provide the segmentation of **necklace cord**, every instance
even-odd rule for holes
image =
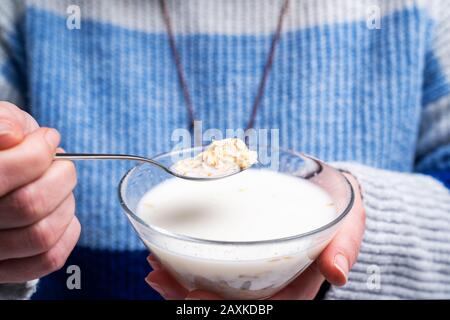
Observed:
[[[183,70],[181,59],[180,55],[177,48],[173,31],[170,15],[165,0],[160,0],[160,6],[166,29],[168,35],[169,43],[175,62],[178,77],[182,90],[187,109],[190,125],[190,129],[193,129],[195,119],[194,115],[194,111],[192,101],[186,80]]]
[[[273,37],[265,65],[262,72],[262,76],[260,80],[257,93],[252,106],[251,115],[245,130],[253,128],[260,105],[265,91],[266,85],[273,63],[277,46],[281,38],[284,19],[288,10],[289,4],[289,0],[284,0],[284,1],[279,14],[276,31]],[[180,54],[177,48],[170,15],[167,5],[166,0],[159,0],[162,15],[165,25],[170,47],[175,63],[178,78],[186,105],[190,125],[190,129],[193,129],[195,120],[194,109],[191,97],[182,65]]]
[[[247,125],[246,130],[253,128],[256,118],[258,110],[264,95],[266,85],[270,71],[272,67],[275,54],[276,48],[281,38],[281,34],[283,25],[284,18],[288,10],[289,0],[285,0],[281,9],[278,19],[277,28],[272,40],[269,53],[258,88],[257,94],[254,101],[250,118]]]

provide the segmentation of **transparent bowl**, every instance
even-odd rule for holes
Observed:
[[[156,257],[167,271],[173,275],[188,290],[201,289],[216,293],[227,299],[264,299],[273,295],[284,287],[312,263],[331,240],[345,217],[352,208],[354,200],[354,192],[350,183],[341,172],[326,164],[305,154],[280,149],[275,151],[277,162],[275,166],[273,161],[266,165],[258,163],[254,168],[279,171],[311,182],[326,192],[332,199],[338,214],[333,221],[314,230],[285,238],[257,241],[218,241],[195,238],[178,234],[149,225],[139,217],[136,211],[139,202],[145,193],[163,181],[172,177],[160,169],[148,164],[139,164],[126,173],[119,185],[119,196],[121,204],[130,222],[145,245]],[[180,159],[192,156],[201,151],[201,147],[175,151],[157,156],[155,159],[169,166]]]

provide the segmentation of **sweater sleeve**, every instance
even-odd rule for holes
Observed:
[[[0,284],[0,300],[24,300],[29,299],[36,290],[36,286],[39,280],[33,280],[20,284]]]
[[[19,25],[22,9],[22,5],[21,1],[13,0],[2,0],[0,8],[0,100],[9,101],[19,106],[25,106],[26,102],[26,89],[24,85],[26,82],[24,77],[25,63],[22,41]],[[17,284],[0,284],[0,300],[7,299],[29,299],[36,289],[37,280],[33,280],[25,283]]]
[[[421,125],[417,143],[417,152],[415,169],[416,173],[397,173],[350,163],[342,163],[336,165],[353,173],[360,182],[366,211],[366,230],[358,259],[349,275],[349,281],[343,288],[331,287],[326,296],[330,299],[415,299],[450,298],[450,193],[446,185],[450,184],[450,56],[450,1],[433,2],[438,4],[437,17],[432,40],[426,56],[424,76]]]
[[[366,230],[358,258],[349,275],[348,283],[343,287],[331,287],[326,296],[329,299],[393,299],[450,298],[450,193],[442,183],[428,175],[392,172],[351,163],[338,163],[337,167],[350,171],[360,182],[366,214]]]
[[[25,106],[26,102],[26,82],[25,71],[26,65],[22,30],[21,25],[23,6],[22,1],[14,0],[3,0],[0,9],[0,100],[8,101],[20,106]]]
[[[450,1],[441,1],[436,14],[437,19],[430,47],[426,55],[423,86],[422,103],[423,107],[421,123],[417,147],[416,171],[434,176],[439,179],[448,184],[448,174],[450,171]]]

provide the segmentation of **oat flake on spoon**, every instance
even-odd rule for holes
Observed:
[[[211,143],[205,150],[194,157],[181,160],[175,163],[171,169],[176,172],[183,175],[193,177],[210,177],[227,175],[247,169],[257,162],[257,152],[249,150],[245,143],[241,139],[235,138],[227,138],[229,139],[217,140]]]

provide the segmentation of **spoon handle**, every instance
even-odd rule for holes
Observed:
[[[162,163],[155,160],[144,157],[134,155],[124,154],[106,154],[84,153],[56,153],[54,156],[54,160],[131,160],[149,163],[156,166],[160,168],[166,172],[176,177],[188,180],[201,181],[208,181],[215,180],[227,177],[235,174],[242,171],[241,170],[228,174],[222,176],[206,177],[198,176],[200,177],[192,176],[188,176],[180,174],[174,171],[167,167]]]
[[[150,163],[159,167],[167,172],[173,174],[170,170],[160,163],[151,159],[139,156],[124,154],[106,154],[84,153],[57,153],[53,156],[55,160],[131,160],[145,162]]]

